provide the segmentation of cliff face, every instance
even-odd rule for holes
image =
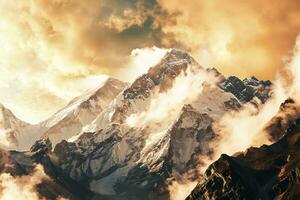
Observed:
[[[279,133],[277,129],[268,129],[277,131],[272,135],[279,134],[276,138],[281,138],[271,146],[264,145],[258,148],[249,147],[245,152],[235,156],[222,155],[219,159],[209,166],[205,173],[205,178],[197,186],[187,198],[188,200],[205,199],[291,199],[298,199],[300,190],[299,184],[300,178],[299,174],[300,160],[300,119],[298,114],[298,118],[294,115],[285,128]]]
[[[272,83],[269,81],[259,80],[253,76],[249,78],[242,80],[234,76],[231,76],[226,79],[220,83],[220,87],[226,91],[229,92],[233,93],[240,101],[245,103],[250,101],[254,98],[258,98],[261,102],[265,103],[268,99],[270,96],[270,92]]]

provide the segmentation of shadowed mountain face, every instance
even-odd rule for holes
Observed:
[[[253,77],[242,81],[235,77],[226,78],[214,69],[206,69],[201,66],[185,52],[174,49],[167,53],[159,63],[151,68],[129,85],[114,79],[108,79],[102,86],[75,99],[66,107],[59,111],[49,119],[34,127],[35,132],[27,128],[28,137],[34,135],[35,140],[41,139],[32,146],[30,150],[21,153],[16,151],[5,152],[14,164],[11,168],[13,176],[19,173],[30,174],[36,164],[41,164],[49,179],[38,186],[38,192],[48,199],[54,199],[59,196],[75,199],[126,199],[130,200],[151,199],[168,199],[168,180],[180,177],[189,171],[195,171],[194,181],[200,176],[197,170],[202,164],[198,156],[209,156],[213,154],[213,150],[211,146],[217,135],[213,128],[215,123],[227,113],[233,111],[238,111],[247,101],[256,104],[265,103],[270,96],[271,85],[270,81],[260,81]]]
[[[300,117],[299,112],[290,113],[292,109],[294,111],[299,109],[293,105],[293,100],[287,100],[282,106],[277,117],[271,120],[271,124],[267,127],[269,131],[275,131],[270,134],[280,139],[272,145],[264,145],[258,148],[251,147],[244,152],[234,156],[230,156],[223,154],[219,159],[209,166],[205,173],[204,178],[191,193],[187,200],[214,199],[276,199],[298,199],[300,194],[300,176],[299,172],[300,162]],[[282,122],[282,113],[283,109],[290,117],[287,122]],[[276,125],[277,129],[274,128]]]
[[[243,103],[251,101],[254,97],[258,98],[261,102],[265,103],[268,99],[270,96],[270,92],[269,87],[271,86],[271,82],[269,81],[259,80],[253,76],[249,78],[244,79],[243,81],[238,78],[234,76],[231,76],[221,82],[220,87],[221,85],[221,88],[228,92],[232,93]]]

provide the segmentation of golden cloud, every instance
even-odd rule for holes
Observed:
[[[273,78],[278,67],[282,66],[282,58],[292,49],[296,36],[300,31],[300,15],[299,11],[300,3],[296,0],[285,1],[275,0],[258,1],[218,0],[192,0],[186,3],[178,0],[91,0],[87,2],[79,0],[58,0],[46,1],[32,0],[24,1],[13,0],[0,2],[0,94],[0,101],[9,107],[20,116],[24,116],[29,121],[35,122],[45,118],[65,104],[72,98],[93,85],[81,85],[87,77],[105,73],[117,77],[129,68],[128,81],[132,79],[140,71],[141,66],[137,66],[137,70],[133,69],[130,53],[133,49],[157,46],[161,48],[182,48],[191,52],[196,59],[203,65],[217,68],[226,75],[233,74],[243,77],[256,74],[259,78]]]
[[[159,0],[159,3],[169,12],[175,12],[179,13],[176,25],[166,26],[162,28],[165,33],[172,33],[178,43],[182,43],[186,48],[191,50],[196,58],[203,64],[216,67],[226,74],[235,74],[239,76],[244,77],[251,75],[256,75],[261,78],[273,79],[277,69],[283,65],[282,59],[293,47],[297,35],[300,31],[300,15],[299,10],[300,6],[300,2],[296,0],[287,1],[273,0],[260,1],[256,0],[252,1],[224,0],[205,0],[199,1],[195,0],[184,3],[179,0]]]
[[[131,50],[137,47],[148,46],[152,40],[152,36],[142,30],[136,31],[133,27],[144,27],[150,30],[155,29],[152,25],[159,26],[159,22],[147,24],[155,13],[159,13],[159,8],[152,6],[146,10],[147,3],[143,2],[134,3],[118,1],[92,0],[87,3],[80,0],[71,1],[67,0],[43,1],[34,0],[26,1],[0,1],[0,42],[1,46],[0,55],[0,92],[1,90],[0,101],[13,110],[19,116],[27,121],[36,122],[47,117],[65,104],[73,97],[78,95],[86,89],[96,86],[94,82],[90,84],[82,84],[89,77],[104,73],[114,75],[128,65],[132,64],[130,57]]]

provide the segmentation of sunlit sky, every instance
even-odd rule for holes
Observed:
[[[188,51],[203,65],[217,68],[226,75],[233,74],[242,78],[252,75],[265,79],[273,79],[277,70],[283,65],[285,57],[289,55],[295,43],[296,38],[300,30],[300,1],[296,0],[283,1],[279,0],[250,0],[246,1],[234,0],[192,0],[187,3],[177,0],[53,0],[49,1],[31,0],[0,0],[0,102],[12,110],[21,119],[31,122],[37,122],[45,118],[63,106],[72,98],[78,95],[85,90],[98,84],[97,75],[106,74],[119,78],[125,81],[130,81],[138,74],[143,72],[169,48],[178,48]]]

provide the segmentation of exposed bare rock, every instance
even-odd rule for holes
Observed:
[[[238,78],[234,76],[231,76],[226,79],[220,83],[220,87],[226,91],[229,92],[233,93],[241,102],[247,102],[251,101],[254,97],[258,98],[261,102],[265,103],[270,96],[271,87],[272,83],[269,81],[259,80],[253,76],[249,78],[244,79],[243,81]]]
[[[283,136],[280,140],[269,146],[264,145],[259,148],[250,148],[244,153],[234,157],[223,155],[215,162],[208,167],[205,174],[205,179],[196,187],[188,198],[188,200],[205,199],[279,199],[297,199],[299,196],[299,183],[300,179],[299,175],[300,159],[300,117],[291,122],[289,126],[284,132]]]

